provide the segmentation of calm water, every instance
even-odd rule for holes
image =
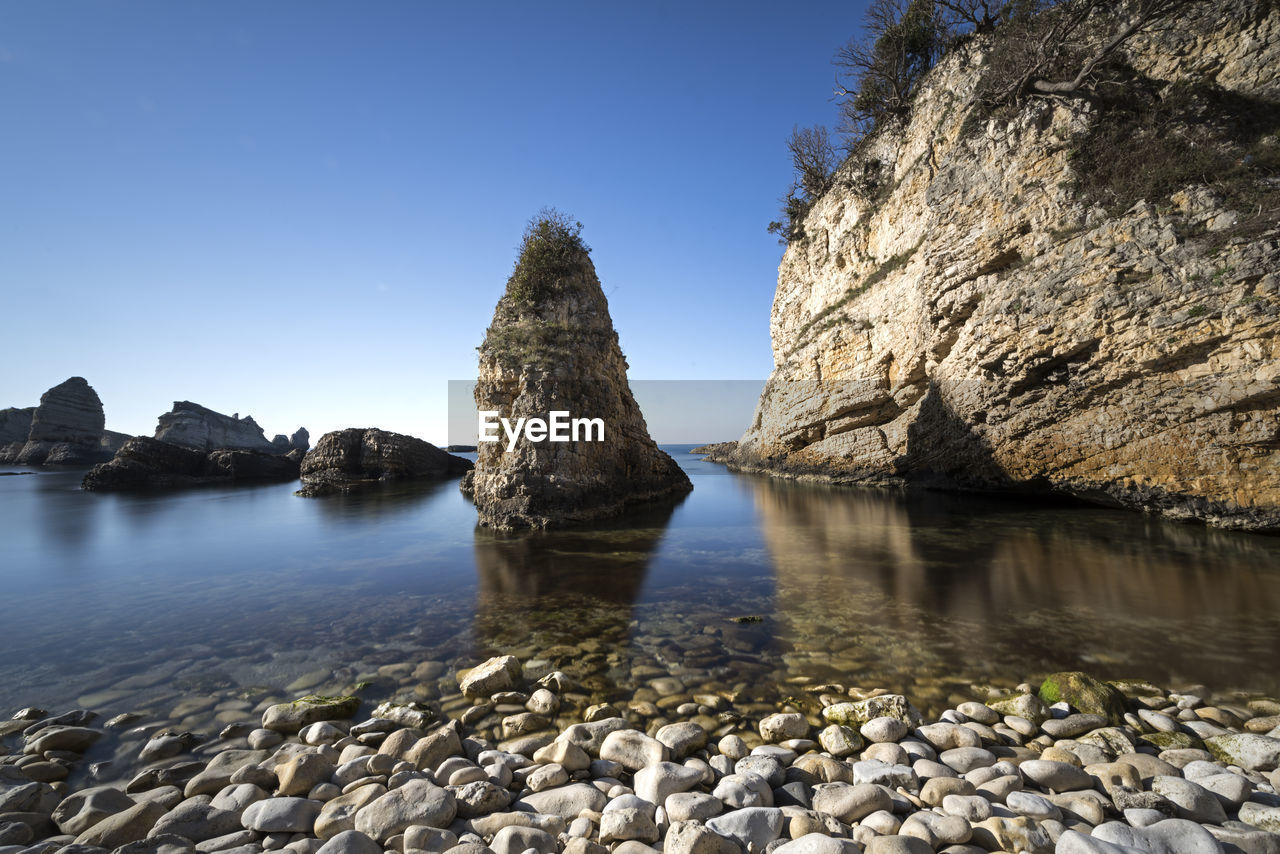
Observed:
[[[580,670],[589,689],[604,698],[625,697],[646,679],[672,672],[689,685],[725,685],[768,699],[820,682],[904,690],[926,708],[1066,667],[1173,686],[1200,683],[1217,692],[1280,693],[1280,538],[1214,531],[1113,511],[941,495],[830,489],[733,474],[669,446],[696,486],[685,500],[591,529],[503,538],[474,528],[475,511],[451,482],[316,499],[295,498],[291,484],[138,495],[84,494],[78,471],[0,477],[1,714],[33,703],[56,709],[81,704],[107,711],[162,709],[196,696],[232,717],[241,708],[218,698],[286,696],[306,690],[349,690],[358,682],[371,700],[409,691],[408,670],[425,659],[456,666],[497,650]]]

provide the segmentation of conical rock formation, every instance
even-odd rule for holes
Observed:
[[[693,488],[678,464],[655,445],[627,383],[627,367],[589,251],[578,236],[581,226],[554,212],[545,212],[529,224],[518,261],[481,348],[475,400],[480,413],[492,412],[515,427],[519,419],[538,419],[550,423],[558,411],[565,420],[598,419],[604,431],[582,428],[574,441],[571,428],[565,428],[569,441],[536,440],[523,433],[511,448],[504,428],[495,429],[497,441],[479,441],[477,468],[463,479],[462,488],[473,496],[481,525],[502,529],[544,528],[615,515],[631,504],[681,495]]]

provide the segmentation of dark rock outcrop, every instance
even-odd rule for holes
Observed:
[[[280,481],[296,479],[299,474],[299,461],[295,458],[239,449],[198,450],[147,437],[135,437],[126,441],[112,460],[94,467],[84,478],[81,485],[85,490],[114,491],[175,488],[257,481]]]
[[[498,529],[545,528],[615,515],[630,505],[683,494],[693,486],[672,458],[657,448],[629,388],[625,361],[594,266],[576,227],[554,211],[535,219],[525,233],[521,254],[480,350],[479,374],[474,394],[479,411],[495,411],[505,419],[538,418],[549,422],[552,412],[568,412],[570,417],[602,420],[603,440],[551,442],[520,439],[510,451],[505,440],[480,442],[476,469],[461,484],[477,505],[480,524]]]
[[[40,405],[33,410],[5,410],[9,434],[14,434],[20,427],[25,412],[31,411],[29,428],[24,441],[13,439],[0,450],[0,461],[30,465],[58,464],[78,465],[106,459],[110,455],[102,445],[105,420],[101,399],[83,377],[72,377],[41,395]]]
[[[449,454],[429,443],[411,436],[370,428],[349,428],[325,434],[303,458],[301,471],[304,487],[296,494],[309,497],[350,491],[372,483],[395,480],[441,479],[462,475],[472,468],[472,462]]]
[[[8,445],[14,443],[25,443],[29,434],[36,407],[16,408],[11,408],[0,410],[0,445]]]
[[[300,427],[289,439],[289,443],[292,449],[299,450],[305,454],[310,448],[309,432],[304,427]]]

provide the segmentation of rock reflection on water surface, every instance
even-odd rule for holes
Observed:
[[[1036,507],[985,498],[807,487],[757,479],[754,499],[777,581],[777,613],[786,623],[793,670],[818,678],[879,681],[927,695],[979,683],[1009,684],[1054,670],[1084,668],[1109,677],[1134,677],[1271,691],[1280,689],[1280,675],[1272,663],[1280,656],[1280,574],[1275,541],[1089,508]]]

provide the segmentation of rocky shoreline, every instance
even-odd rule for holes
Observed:
[[[833,684],[806,686],[801,697],[753,703],[749,689],[707,690],[657,672],[626,701],[607,702],[565,673],[507,655],[455,673],[440,661],[395,665],[413,679],[440,689],[421,692],[424,702],[386,702],[360,715],[360,697],[311,695],[286,703],[270,698],[219,707],[217,735],[196,733],[133,713],[101,721],[95,712],[79,708],[56,716],[26,708],[0,725],[0,854],[181,854],[188,852],[370,854],[398,852],[629,854],[758,854],[1053,852],[1249,852],[1280,852],[1280,699],[1214,702],[1202,688],[1173,693],[1144,682],[1100,682],[1082,673],[1057,673],[1008,695],[958,702],[927,723],[905,695]],[[171,717],[180,722],[198,709],[180,705]]]

